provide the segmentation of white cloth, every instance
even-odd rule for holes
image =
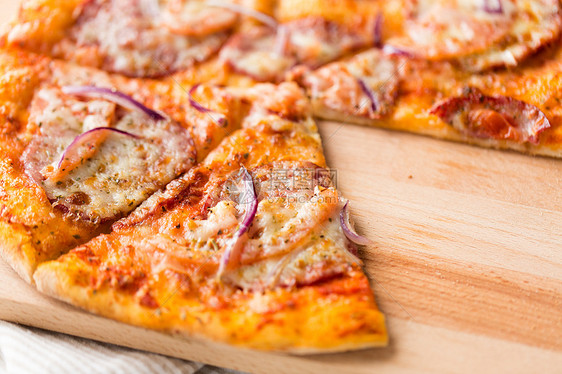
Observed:
[[[22,326],[16,324],[0,321],[0,373],[14,374],[41,373],[66,374],[95,373],[106,374],[110,373],[123,374],[150,374],[154,373],[173,374],[234,374],[238,372],[207,366],[199,363],[182,360],[92,341],[63,334]]]

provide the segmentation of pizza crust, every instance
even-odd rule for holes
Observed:
[[[139,305],[132,296],[110,289],[93,293],[88,287],[74,284],[76,279],[82,279],[88,268],[77,268],[74,263],[70,265],[71,257],[64,262],[51,262],[40,265],[34,276],[35,282],[39,291],[45,294],[97,314],[126,323],[178,335],[186,338],[218,342],[247,348],[296,354],[330,353],[384,346],[389,344],[383,314],[371,308],[372,302],[365,302],[359,297],[347,297],[330,295],[322,296],[315,290],[308,290],[291,295],[300,296],[309,293],[310,303],[287,311],[278,311],[265,317],[259,313],[249,313],[251,300],[238,305],[236,309],[217,311],[194,311],[183,320],[173,297],[159,312]],[[349,315],[364,313],[364,322],[354,321]],[[370,327],[356,329],[363,323]],[[337,327],[334,326],[334,321],[338,321]]]
[[[37,250],[31,243],[31,237],[25,231],[21,225],[10,224],[0,221],[0,252],[2,257],[20,277],[28,283],[33,283],[33,274],[37,262],[35,256]]]
[[[537,145],[526,143],[523,144],[511,141],[490,139],[480,139],[461,134],[456,130],[430,115],[422,116],[417,116],[415,122],[415,128],[412,120],[407,117],[402,118],[398,117],[379,120],[374,120],[363,117],[353,116],[337,111],[325,106],[320,100],[312,100],[312,105],[315,117],[330,121],[376,127],[388,130],[410,132],[435,138],[445,140],[487,148],[502,150],[509,150],[530,155],[551,157],[556,158],[562,158],[562,143],[552,142]],[[408,111],[405,106],[400,110]]]

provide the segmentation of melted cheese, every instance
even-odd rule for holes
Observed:
[[[71,32],[73,41],[78,48],[96,46],[103,59],[104,68],[108,70],[122,73],[132,76],[154,76],[165,75],[190,66],[195,62],[204,60],[220,47],[226,38],[226,33],[217,33],[200,38],[175,34],[165,27],[160,26],[160,18],[154,15],[137,1],[132,0],[126,1],[113,0],[104,2],[94,1],[86,7]],[[74,47],[66,45],[72,55]]]
[[[458,59],[466,69],[480,71],[494,66],[514,65],[546,43],[555,40],[560,33],[561,23],[560,4],[555,0],[503,0],[497,3],[493,1],[442,0],[438,1],[410,1],[406,7],[409,17],[404,26],[405,35],[392,37],[388,42],[392,46],[430,60]],[[501,6],[497,11],[485,8]]]
[[[321,222],[316,222],[317,229],[307,235],[305,239],[298,246],[285,255],[268,257],[260,261],[245,265],[228,274],[227,280],[244,289],[262,289],[273,288],[281,285],[285,286],[304,285],[344,272],[348,266],[358,261],[346,250],[348,243],[342,230],[338,218],[339,210],[335,210],[328,220]],[[267,252],[267,243],[272,241],[273,236],[284,241],[290,234],[286,232],[282,234],[278,233],[273,229],[263,234],[260,243]],[[260,227],[264,224],[275,228],[280,226],[275,215],[269,214],[267,221],[264,217],[254,224]],[[311,214],[310,207],[299,210],[300,214]],[[285,222],[281,221],[281,226],[289,221],[285,220]],[[301,230],[297,225],[293,230]],[[294,212],[288,216],[296,214]]]
[[[251,30],[248,33],[236,35],[220,52],[220,56],[222,60],[227,62],[235,71],[248,75],[253,78],[260,81],[273,81],[278,80],[282,77],[283,73],[297,62],[292,56],[286,55],[281,55],[277,50],[278,36],[272,31],[266,28],[259,27]]]
[[[303,82],[315,102],[320,103],[322,107],[342,114],[373,119],[377,119],[387,114],[392,110],[397,93],[399,80],[396,60],[392,59],[376,50],[372,50],[356,56],[347,61],[332,63],[304,76]],[[365,90],[360,86],[360,81],[364,83],[370,91],[375,101],[374,106]]]
[[[154,122],[139,112],[115,111],[116,121],[107,118],[107,108],[115,110],[115,104],[100,100],[84,102],[74,98],[64,97],[57,88],[43,88],[38,92],[31,109],[30,120],[40,126],[39,132],[35,136],[23,156],[27,172],[44,188],[49,199],[75,217],[95,221],[112,219],[130,211],[155,191],[189,168],[194,162],[193,144],[188,132],[175,123],[167,120]],[[56,180],[41,176],[41,170],[50,165],[56,167],[64,150],[79,134],[101,125],[113,127],[137,135],[138,139],[115,133],[110,133],[89,158],[85,159],[62,179]]]
[[[339,224],[339,213],[341,206],[335,188],[312,187],[305,168],[308,164],[295,162],[271,167],[261,178],[254,174],[254,181],[260,197],[255,217],[248,232],[241,237],[242,255],[237,261],[238,265],[224,273],[222,278],[227,284],[245,288],[272,288],[282,285],[309,284],[322,279],[342,273],[352,263],[359,263],[347,250],[348,243]],[[221,199],[207,214],[204,219],[192,219],[178,211],[171,211],[155,223],[156,233],[131,236],[135,247],[147,253],[157,253],[150,256],[153,273],[169,270],[194,276],[193,271],[206,265],[207,273],[211,278],[218,267],[219,259],[231,242],[245,212],[246,204]],[[278,187],[280,182],[274,175],[286,173],[289,169],[297,176],[298,184],[291,183]],[[231,196],[232,187],[222,183],[220,196]],[[162,201],[154,196],[151,200]],[[201,276],[198,269],[197,277]]]

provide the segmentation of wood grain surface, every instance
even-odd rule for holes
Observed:
[[[213,343],[185,340],[122,324],[89,314],[41,295],[22,281],[4,262],[0,264],[0,318],[97,340],[256,373],[276,373],[475,372],[483,373],[512,372],[562,372],[562,196],[559,190],[562,182],[562,161],[483,149],[407,134],[328,122],[319,124],[329,164],[337,170],[337,186],[352,203],[352,209],[359,231],[375,241],[375,245],[364,249],[362,253],[379,305],[388,318],[390,344],[387,348],[340,354],[318,355],[301,357],[242,350]],[[16,8],[14,1],[0,1],[1,21],[9,17]]]

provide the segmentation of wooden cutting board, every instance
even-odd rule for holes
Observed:
[[[348,353],[298,357],[238,349],[213,343],[185,340],[126,325],[92,315],[43,296],[21,280],[5,263],[0,261],[0,318],[92,339],[256,373],[269,373],[481,372],[562,372],[562,161],[483,149],[407,134],[334,123],[320,123],[329,165],[337,170],[337,186],[352,202],[352,211],[359,229],[376,243],[361,252],[380,307],[387,316],[391,343],[387,348]],[[15,2],[1,0],[1,18],[8,19],[16,8]]]

